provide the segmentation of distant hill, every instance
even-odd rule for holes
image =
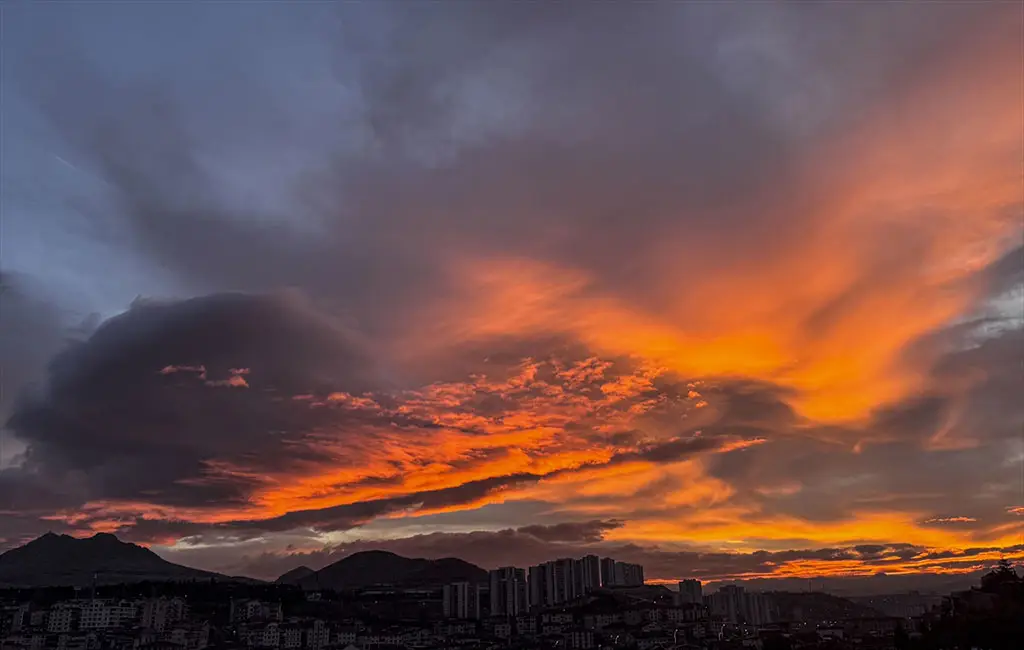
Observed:
[[[771,599],[778,611],[779,619],[788,621],[799,620],[839,620],[853,618],[882,616],[882,612],[863,604],[853,602],[848,599],[833,595],[819,592],[766,592],[767,596]]]
[[[287,572],[279,577],[275,582],[278,584],[284,584],[288,585],[297,584],[303,579],[315,573],[313,569],[305,566],[301,566]]]
[[[298,585],[306,589],[351,589],[382,585],[405,587],[434,586],[458,581],[483,582],[488,578],[488,572],[477,566],[456,558],[447,558],[436,560],[406,558],[386,551],[365,551],[348,556],[317,571],[302,576],[302,566],[279,577],[278,581]]]
[[[130,543],[122,542],[115,535],[100,533],[88,538],[76,538],[66,535],[48,533],[22,546],[12,549],[0,555],[0,586],[31,587],[56,586],[89,586],[94,580],[100,584],[130,583],[149,580],[160,581],[224,578],[218,574],[174,564],[163,559],[149,549]]]

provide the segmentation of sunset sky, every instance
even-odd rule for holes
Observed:
[[[488,568],[593,553],[644,563],[648,580],[719,579],[964,572],[1024,554],[1024,13],[1020,3],[667,3],[571,6],[527,3],[90,3],[27,3],[3,7],[0,551],[50,530],[78,535],[109,531],[191,566],[264,578],[373,547],[418,557],[458,556]]]

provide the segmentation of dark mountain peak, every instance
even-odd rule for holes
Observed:
[[[287,572],[279,577],[275,582],[279,584],[298,584],[302,579],[315,573],[315,571],[308,567],[303,565]]]
[[[65,548],[69,543],[73,543],[75,539],[69,535],[63,534],[57,534],[52,532],[48,532],[28,542],[21,547],[16,548],[7,552],[12,552],[21,549],[34,552],[46,552],[48,548],[50,552],[57,552],[57,549]]]
[[[384,550],[367,550],[354,553],[343,559],[374,559],[397,558],[401,560],[407,560],[409,559],[392,552]]]
[[[0,585],[25,586],[66,586],[89,585],[95,577],[102,582],[131,582],[143,580],[177,580],[193,578],[211,577],[215,574],[178,565],[168,562],[149,549],[132,543],[122,541],[111,533],[99,533],[87,538],[77,538],[67,535],[58,535],[50,532],[24,545],[0,554]]]
[[[288,576],[290,582],[308,589],[353,589],[379,585],[387,585],[407,587],[434,586],[460,581],[484,582],[488,573],[479,567],[455,558],[447,558],[440,560],[431,560],[420,558],[407,558],[388,551],[370,550],[349,555],[318,571],[296,577],[290,575],[299,569],[284,575],[279,581]]]
[[[58,540],[62,540],[70,538],[70,536],[63,534],[59,534],[49,531],[35,539],[30,541],[29,544],[34,543],[51,543]]]
[[[76,540],[84,546],[87,545],[94,548],[101,549],[105,552],[117,553],[146,554],[153,554],[151,550],[145,547],[129,542],[123,541],[113,534],[100,532],[90,537]]]

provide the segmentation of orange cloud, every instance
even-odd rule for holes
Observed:
[[[407,355],[457,342],[515,336],[562,336],[580,341],[604,355],[635,357],[688,377],[743,376],[777,383],[796,390],[793,402],[804,416],[821,421],[859,420],[875,408],[926,388],[926,372],[935,354],[910,359],[906,353],[911,344],[972,311],[986,292],[976,273],[1020,241],[1022,128],[1019,53],[1000,49],[1020,38],[995,37],[986,30],[965,37],[962,50],[923,70],[906,87],[832,139],[810,149],[792,172],[792,202],[761,206],[777,224],[793,224],[792,233],[765,233],[764,244],[730,252],[732,233],[689,232],[684,218],[679,231],[653,232],[646,248],[628,252],[649,283],[635,296],[571,261],[502,256],[490,251],[455,258],[449,269],[455,291],[447,302],[427,306],[421,322],[437,323],[406,342]]]

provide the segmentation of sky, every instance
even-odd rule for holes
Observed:
[[[945,576],[1024,556],[1024,12],[1019,3],[665,3],[573,6],[526,3],[93,3],[21,3],[3,7],[0,353],[0,551],[50,530],[77,535],[110,532],[192,566],[263,579],[374,547],[418,557],[459,556],[488,568],[593,553],[644,563],[649,581]]]

